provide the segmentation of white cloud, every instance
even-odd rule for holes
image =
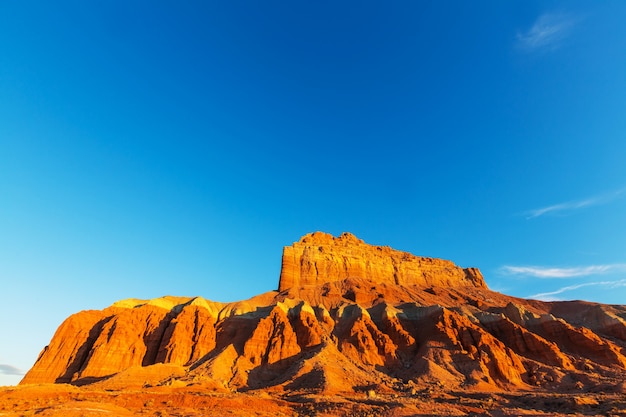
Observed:
[[[0,374],[9,375],[24,375],[23,371],[13,366],[5,364],[0,364]]]
[[[590,206],[597,204],[596,200],[592,199],[585,200],[577,201],[557,204],[537,209],[531,210],[526,214],[528,214],[527,218],[529,219],[541,216],[545,214],[556,212],[573,210],[582,208]]]
[[[626,286],[626,279],[615,281],[607,281],[591,282],[579,284],[568,286],[563,287],[554,291],[542,293],[531,295],[526,298],[529,298],[544,301],[557,301],[561,299],[553,296],[560,294],[570,291],[576,290],[584,287],[593,286],[605,286],[609,288],[609,289],[613,289]]]
[[[537,217],[548,214],[554,214],[560,212],[565,212],[608,203],[614,200],[624,193],[625,189],[620,189],[620,190],[576,201],[565,202],[531,210],[525,213],[528,219],[536,218]]]
[[[568,278],[602,274],[619,271],[626,271],[626,264],[607,264],[603,265],[595,265],[572,267],[563,268],[557,267],[531,266],[503,266],[500,270],[506,274],[530,276],[538,278]]]
[[[576,21],[572,16],[561,13],[545,13],[537,18],[533,25],[526,31],[517,34],[517,40],[520,47],[528,51],[547,50],[555,49],[559,46],[563,39],[569,35]]]

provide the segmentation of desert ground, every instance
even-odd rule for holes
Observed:
[[[447,391],[436,385],[399,393],[378,393],[374,390],[345,394],[325,395],[321,394],[256,391],[244,393],[231,393],[215,392],[201,386],[181,387],[147,387],[135,390],[100,389],[88,386],[79,387],[67,384],[38,384],[0,388],[0,416],[60,416],[79,417],[140,415],[145,416],[268,416],[310,417],[351,416],[355,417],[378,416],[400,417],[441,416],[626,416],[626,397],[622,394],[583,393],[577,394],[561,394],[545,392],[463,392]]]

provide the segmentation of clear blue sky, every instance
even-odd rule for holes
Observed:
[[[101,309],[124,297],[151,298],[167,295],[199,296],[218,301],[240,300],[277,287],[282,247],[317,229],[335,234],[348,230],[368,242],[481,268],[491,289],[517,296],[545,299],[582,299],[626,305],[626,1],[508,1],[305,2],[9,1],[0,2],[0,329],[0,384],[16,383],[50,339],[57,326],[70,314],[85,309]]]

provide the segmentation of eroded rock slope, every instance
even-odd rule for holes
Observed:
[[[67,318],[21,383],[121,384],[141,381],[142,375],[153,384],[158,371],[158,383],[180,385],[203,384],[215,390],[248,390],[252,389],[346,391],[367,389],[406,390],[437,384],[453,389],[501,389],[539,387],[545,389],[623,391],[626,372],[626,307],[581,302],[551,303],[518,299],[488,290],[478,269],[463,269],[447,261],[415,256],[385,247],[369,246],[348,233],[336,238],[317,232],[284,249],[279,289],[237,303],[218,303],[199,298],[165,297],[153,300],[125,300],[101,311],[84,311]]]

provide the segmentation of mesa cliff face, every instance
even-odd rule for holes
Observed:
[[[380,283],[405,285],[446,286],[473,286],[487,288],[479,269],[474,268],[463,269],[446,260],[415,256],[409,253],[395,250],[385,246],[373,246],[365,243],[350,233],[344,233],[336,238],[329,234],[317,232],[305,236],[298,242],[283,249],[282,265],[279,286],[279,291],[298,286],[309,285],[317,285],[349,278],[363,278]]]
[[[213,390],[352,391],[371,387],[392,391],[409,391],[445,385],[448,389],[509,389],[513,387],[571,391],[592,390],[623,391],[626,372],[626,307],[581,302],[551,303],[518,299],[488,290],[478,270],[460,268],[448,261],[418,257],[388,248],[367,245],[348,233],[338,237],[317,233],[306,236],[292,247],[285,248],[279,289],[237,303],[218,303],[199,298],[165,297],[153,300],[125,300],[101,311],[84,311],[67,318],[21,383],[48,383],[99,384],[107,388],[132,384],[201,385]]]

